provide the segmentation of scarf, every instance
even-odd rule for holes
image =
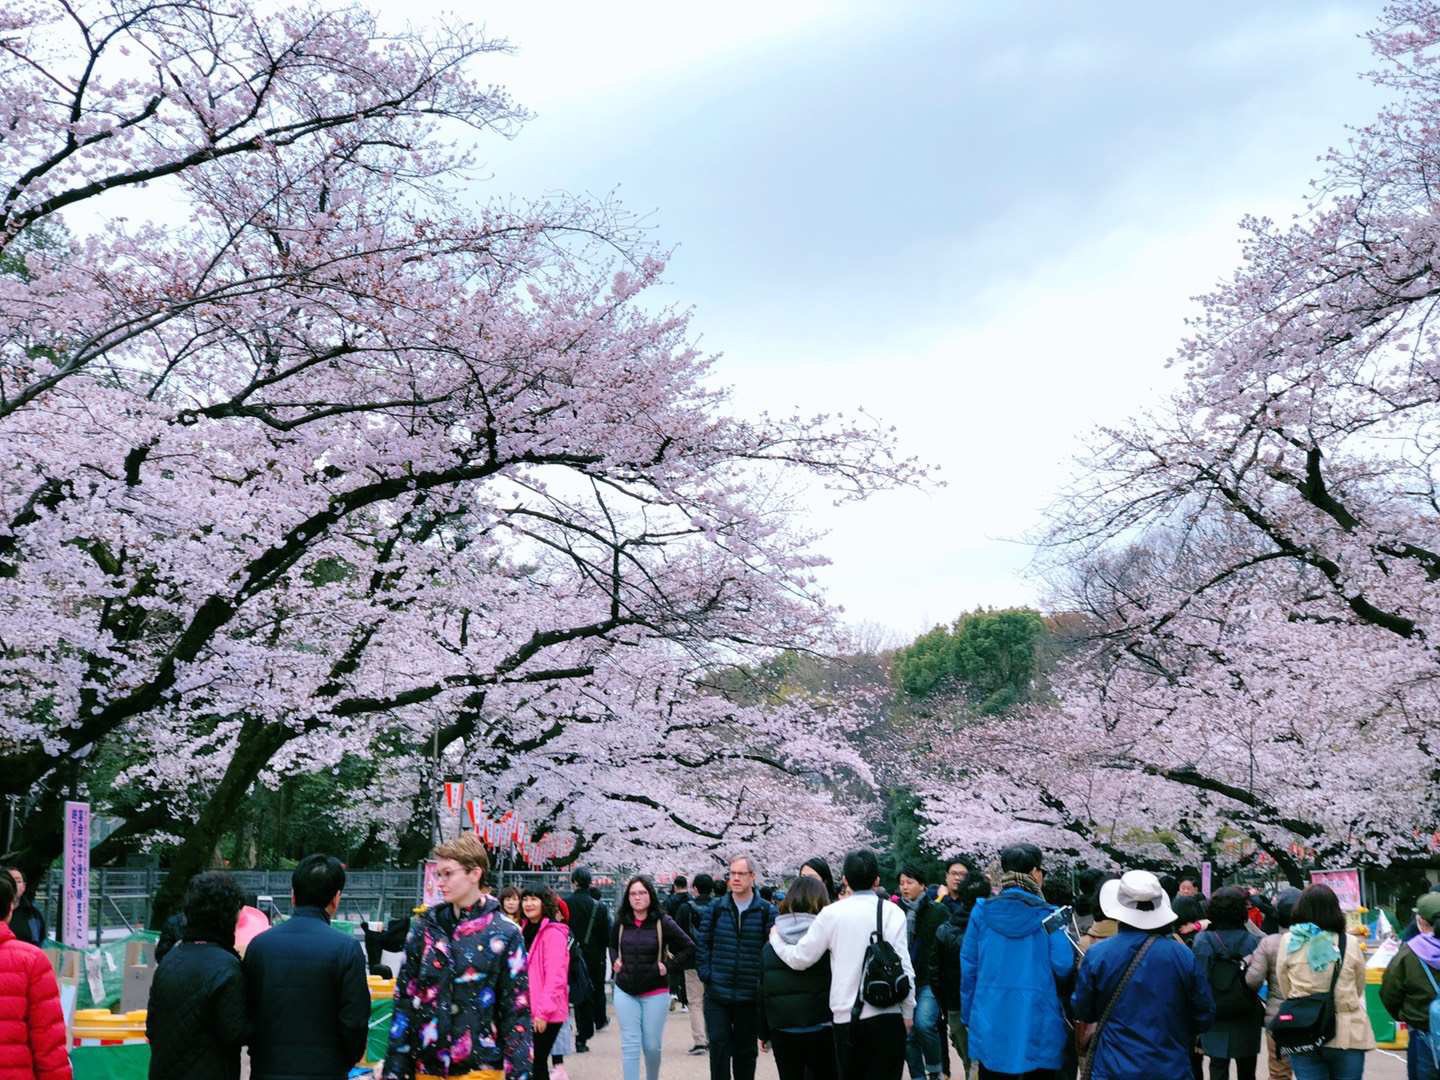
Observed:
[[[916,936],[916,921],[921,904],[924,899],[923,894],[920,899],[913,901],[906,900],[903,896],[898,898],[899,904],[906,913],[907,925],[907,941],[911,943],[911,950],[913,955]]]
[[[1328,933],[1312,923],[1300,923],[1292,925],[1286,954],[1292,954],[1308,946],[1306,959],[1312,971],[1319,972],[1341,959],[1341,955]]]
[[[1415,956],[1432,969],[1440,970],[1440,938],[1433,934],[1419,934],[1407,943]]]
[[[1002,891],[1008,888],[1020,888],[1034,895],[1044,898],[1039,884],[1028,874],[1010,871],[1001,872],[999,880],[999,889]]]

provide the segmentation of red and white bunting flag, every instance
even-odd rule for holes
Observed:
[[[464,783],[447,781],[444,785],[444,796],[446,809],[452,812],[458,811],[463,801]]]
[[[477,799],[467,799],[465,804],[471,825],[478,835],[480,828],[480,823],[483,813],[483,803]]]

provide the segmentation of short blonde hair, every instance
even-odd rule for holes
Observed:
[[[482,872],[482,880],[487,877],[490,866],[488,852],[481,841],[471,833],[462,833],[456,837],[437,846],[432,853],[436,859],[449,859],[461,864],[467,871],[479,868]]]

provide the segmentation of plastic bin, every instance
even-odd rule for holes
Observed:
[[[1366,1007],[1369,1020],[1379,1047],[1385,1049],[1406,1049],[1409,1042],[1408,1030],[1403,1023],[1397,1023],[1389,1014],[1380,1000],[1379,989],[1385,972],[1385,968],[1366,968]]]

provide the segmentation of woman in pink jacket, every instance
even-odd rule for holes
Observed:
[[[530,1000],[534,1034],[534,1059],[532,1080],[548,1080],[551,1051],[561,1027],[569,1015],[569,931],[560,918],[556,894],[548,888],[528,885],[521,893],[522,930],[527,951]]]

